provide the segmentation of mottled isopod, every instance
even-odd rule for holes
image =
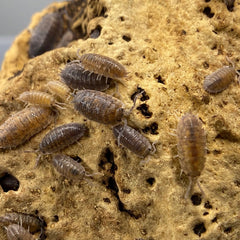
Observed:
[[[39,149],[41,153],[46,154],[50,154],[61,150],[73,144],[79,140],[82,137],[88,134],[88,128],[85,124],[73,123],[68,123],[70,124],[65,124],[55,128],[46,134],[42,140],[39,146]]]
[[[7,227],[5,227],[5,228],[7,232],[7,234],[8,240],[36,240],[33,235],[29,233],[30,232],[26,230],[26,229],[21,226],[17,224],[12,224]]]
[[[155,152],[155,147],[153,146],[152,145],[147,138],[146,138],[137,131],[131,127],[127,125],[120,124],[118,125],[113,127],[113,132],[118,141],[118,145],[121,144],[127,148],[131,151],[140,156],[144,158],[145,157],[150,153],[153,152]]]
[[[68,86],[72,89],[90,89],[94,90],[103,91],[109,88],[110,83],[111,79],[109,79],[104,76],[99,75],[92,72],[86,71],[81,64],[81,63],[78,59],[67,64],[61,73],[61,78],[65,83]]]
[[[18,99],[18,100],[22,101],[26,103],[43,106],[44,107],[50,107],[55,106],[60,108],[64,108],[60,105],[63,103],[60,103],[56,102],[55,98],[49,94],[45,92],[37,91],[28,91],[21,93]]]
[[[0,127],[0,148],[7,149],[13,148],[18,146],[29,140],[32,136],[36,134],[48,126],[54,120],[55,116],[54,112],[49,108],[31,106],[20,111],[13,115],[4,122]]]
[[[201,191],[203,192],[197,179],[200,175],[204,167],[206,159],[206,135],[204,130],[202,127],[201,121],[194,115],[187,113],[180,120],[177,127],[177,139],[178,155],[180,159],[180,163],[182,171],[188,176],[190,181],[188,189],[185,195],[185,199],[188,197],[191,189],[193,180],[197,180],[197,183]]]
[[[121,120],[125,113],[122,102],[116,98],[115,98],[110,95],[105,94],[105,93],[93,90],[81,90],[79,91],[78,91],[74,98],[74,108],[89,119],[100,123],[109,124],[114,124],[120,121],[122,121]]]
[[[42,17],[42,18],[36,27],[33,29],[31,39],[30,37],[29,50],[29,57],[32,58],[42,54],[45,52],[53,49],[59,40],[63,33],[63,21],[62,14],[59,10],[55,12],[49,13]]]
[[[221,92],[227,88],[232,81],[234,81],[236,74],[236,72],[234,68],[230,66],[224,66],[206,77],[204,81],[203,86],[204,90],[210,93],[217,93]]]
[[[103,56],[98,54],[88,53],[89,54],[84,54],[78,57],[81,63],[85,70],[96,73],[96,74],[104,76],[108,78],[117,79],[121,79],[127,76],[127,72],[123,65],[113,59],[106,56]]]
[[[8,213],[3,216],[0,217],[0,224],[7,226],[11,224],[22,224],[20,225],[27,229],[32,233],[34,233],[43,229],[44,227],[44,221],[37,217],[29,214],[20,213],[12,212],[13,213]]]
[[[64,176],[69,179],[77,180],[81,180],[86,176],[86,172],[84,167],[79,163],[74,160],[70,157],[66,155],[60,154],[58,154],[53,156],[53,165],[58,172]]]
[[[56,95],[62,99],[65,100],[69,97],[70,93],[70,90],[67,85],[62,82],[58,81],[49,81],[46,85],[47,88],[51,93]]]

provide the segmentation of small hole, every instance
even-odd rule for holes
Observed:
[[[131,37],[126,35],[124,35],[123,34],[122,39],[128,42],[131,41]]]
[[[224,229],[224,233],[229,234],[231,231],[232,233],[232,227],[228,227]]]
[[[92,30],[90,34],[90,38],[96,39],[97,38],[100,36],[102,28],[100,25],[97,25],[95,29]]]
[[[158,131],[158,124],[155,122],[151,123],[148,127],[147,125],[144,129],[141,130],[145,133],[151,132],[150,133],[150,134],[155,135],[159,134],[158,133],[157,129]]]
[[[83,161],[79,156],[71,156],[73,155],[69,156],[74,160],[79,163]]]
[[[152,186],[155,182],[155,178],[149,177],[151,178],[146,179],[146,182],[150,185]]]
[[[122,193],[123,192],[127,194],[130,194],[131,192],[131,190],[129,189],[124,189],[126,188],[122,189]]]
[[[110,199],[108,198],[103,198],[103,201],[106,203],[111,203]]]
[[[191,198],[192,204],[196,206],[200,205],[202,200],[201,198],[201,194],[195,193],[197,194],[193,194]]]
[[[143,115],[147,118],[151,118],[151,117],[153,113],[149,111],[148,107],[150,107],[148,105],[144,103],[145,104],[141,104],[141,105],[137,107],[137,110],[140,110],[142,114]]]
[[[113,45],[113,42],[108,42],[108,45]]]
[[[214,15],[215,14],[211,12],[211,8],[209,7],[205,7],[203,11],[203,12],[207,17],[212,18]]]
[[[212,1],[210,0],[205,0],[206,3]]]
[[[216,217],[211,220],[212,223],[217,222],[217,217]]]
[[[105,15],[105,14],[107,10],[106,6],[105,8],[104,6],[101,11],[100,16],[107,17],[107,15]]]
[[[125,21],[125,19],[122,15],[120,18],[121,21]]]
[[[165,84],[164,78],[163,80],[161,76],[162,75],[155,75],[154,78],[157,79],[158,83]]]
[[[201,234],[207,231],[206,230],[204,223],[199,223],[195,225],[193,229],[194,233],[200,237],[201,237]]]
[[[53,222],[58,222],[59,220],[58,214],[57,216],[56,214],[53,218]]]
[[[212,209],[212,206],[209,202],[208,200],[204,205],[204,207],[208,209]]]
[[[208,212],[204,212],[203,215],[204,216],[208,215],[209,213]]]
[[[203,66],[206,70],[207,69],[209,68],[209,64],[205,61],[203,62]]]
[[[12,175],[8,173],[5,173],[0,179],[0,184],[4,192],[8,192],[10,190],[17,191],[19,188],[19,182],[17,178]]]

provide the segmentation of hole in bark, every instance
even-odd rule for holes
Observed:
[[[212,206],[208,200],[204,205],[205,208],[208,209],[212,209]]]
[[[201,194],[195,193],[197,194],[193,194],[191,198],[192,204],[196,206],[200,205],[202,200],[201,198]]]
[[[149,177],[151,178],[146,179],[146,181],[151,187],[155,182],[155,178]]]
[[[205,7],[203,11],[203,12],[207,17],[212,18],[214,15],[215,14],[211,12],[211,8],[209,7]]]
[[[2,177],[0,179],[0,184],[4,192],[8,192],[10,190],[17,191],[19,188],[19,182],[17,178],[12,175],[8,173],[4,173]]]
[[[131,37],[127,35],[123,35],[122,38],[123,40],[128,42],[131,41]]]
[[[158,124],[155,122],[151,123],[148,127],[147,125],[144,129],[141,130],[145,133],[151,132],[150,133],[150,134],[155,135],[159,134],[158,133],[157,129],[158,131]]]
[[[196,224],[193,229],[194,233],[200,237],[201,237],[201,234],[205,232],[206,232],[206,230],[205,226],[203,222]]]
[[[138,109],[136,110],[140,110],[142,114],[143,115],[147,118],[151,118],[151,117],[153,113],[149,111],[149,108],[148,110],[149,106],[148,105],[144,103],[145,104],[142,104],[136,108]]]

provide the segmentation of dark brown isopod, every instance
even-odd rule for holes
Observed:
[[[113,59],[106,56],[101,55],[97,54],[90,53],[79,56],[79,59],[81,63],[85,70],[96,73],[96,74],[104,76],[108,78],[117,79],[121,80],[123,78],[127,76],[127,72],[123,65]]]
[[[66,155],[60,154],[58,154],[53,156],[53,165],[59,173],[66,177],[66,178],[76,180],[81,180],[85,177],[86,173],[85,168],[79,163],[74,160],[70,157]]]
[[[142,135],[137,131],[131,127],[127,125],[120,124],[118,125],[113,127],[113,132],[118,141],[118,145],[121,144],[127,148],[131,151],[140,156],[144,158],[145,157],[150,153],[153,152],[155,152],[155,149],[149,141],[149,140]]]
[[[65,124],[55,128],[46,134],[42,140],[39,147],[40,152],[46,154],[50,154],[61,150],[73,144],[79,140],[82,137],[87,134],[88,134],[88,129],[86,125],[85,124],[73,123],[68,123],[70,124]]]
[[[177,139],[178,155],[180,159],[180,163],[182,171],[188,176],[190,181],[188,189],[185,195],[185,199],[188,197],[193,184],[192,181],[197,180],[197,183],[201,191],[203,192],[197,179],[199,177],[204,167],[206,159],[206,135],[204,130],[202,127],[201,121],[194,115],[187,113],[180,120],[177,127]]]
[[[29,50],[29,57],[32,58],[42,54],[45,52],[53,49],[59,40],[63,33],[63,21],[62,14],[59,10],[55,12],[49,13],[42,17],[42,18],[36,27],[33,29],[31,39],[30,37]]]
[[[230,66],[224,66],[206,77],[204,81],[203,86],[204,90],[210,93],[217,93],[221,92],[227,88],[232,81],[234,81],[236,74],[236,72],[234,68]]]
[[[29,233],[30,232],[26,230],[26,229],[21,226],[17,224],[12,224],[7,227],[4,228],[7,230],[7,234],[8,240],[36,240],[33,235]]]
[[[12,213],[8,213],[1,217],[0,218],[0,224],[7,226],[11,224],[19,224],[30,231],[32,233],[34,233],[43,229],[44,227],[44,221],[37,217],[29,214],[26,214],[13,212]]]
[[[37,107],[31,106],[33,107],[26,108],[22,110],[13,115],[4,122],[0,127],[0,148],[7,149],[13,148],[18,146],[29,140],[32,136],[36,134],[48,126],[55,119],[55,115],[53,111],[49,108]]]
[[[110,87],[109,86],[111,79],[109,79],[104,76],[99,75],[92,72],[86,71],[81,64],[81,63],[78,59],[67,64],[61,73],[61,78],[65,83],[67,86],[73,89],[90,89],[94,90],[103,91]]]
[[[115,98],[110,95],[105,94],[105,93],[93,90],[81,90],[79,91],[78,91],[74,98],[74,108],[89,119],[100,123],[109,124],[114,124],[120,121],[122,121],[121,120],[125,113],[122,102],[116,98]]]

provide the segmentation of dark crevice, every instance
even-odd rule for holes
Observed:
[[[208,200],[204,205],[205,208],[208,209],[212,209],[212,206]]]
[[[228,234],[232,232],[232,227],[228,227],[224,228],[224,233]]]
[[[197,193],[195,195],[194,193],[191,197],[192,204],[196,206],[200,205],[202,200],[201,195],[202,194]]]
[[[131,41],[131,37],[127,35],[123,35],[122,38],[122,39],[127,42]]]
[[[155,183],[155,178],[151,177],[147,179],[146,178],[146,182],[151,186]]]
[[[217,134],[215,138],[218,139],[222,139],[227,140],[231,142],[239,142],[239,138],[233,134],[232,133],[231,131],[227,130],[223,130],[221,131]]]
[[[104,173],[103,184],[106,186],[107,190],[108,188],[117,199],[118,203],[118,207],[121,212],[125,212],[127,213],[132,217],[136,219],[139,219],[141,216],[141,214],[134,214],[133,211],[126,209],[124,205],[120,199],[118,193],[119,193],[119,189],[115,180],[115,171],[117,170],[117,166],[114,161],[114,155],[110,148],[107,148],[103,150],[99,160],[99,164],[98,165],[100,169],[100,171],[103,171]],[[129,189],[128,188],[127,193],[129,193],[132,191]]]
[[[158,83],[165,84],[165,80],[160,76],[162,75],[154,75],[154,78],[157,79]]]
[[[205,226],[203,222],[196,224],[193,229],[194,233],[200,237],[201,237],[202,233],[206,232],[206,230]]]
[[[53,222],[58,222],[59,220],[59,219],[58,215],[54,215],[53,220]]]
[[[97,38],[100,36],[102,28],[100,25],[97,25],[95,29],[92,30],[90,34],[90,38],[96,39]]]
[[[157,129],[158,131],[158,124],[155,122],[151,123],[148,127],[147,125],[143,130],[142,128],[143,133],[147,133],[150,132],[150,134],[155,135],[159,134],[158,133]]]
[[[134,102],[134,100],[137,95],[138,94],[142,92],[142,96],[140,98],[141,101],[145,101],[149,99],[149,96],[147,95],[145,90],[138,86],[136,91],[131,95],[131,100],[133,100]]]
[[[74,160],[79,163],[84,161],[78,156],[74,155],[70,155],[70,157]]]
[[[17,191],[19,188],[19,184],[20,184],[17,178],[12,175],[8,173],[3,173],[0,179],[0,184],[4,192],[8,192],[10,190]]]
[[[153,113],[149,111],[148,107],[150,107],[148,105],[144,103],[145,104],[141,104],[141,105],[137,107],[137,110],[140,110],[142,114],[143,115],[147,118],[151,118],[151,117]]]
[[[207,17],[212,18],[214,15],[215,14],[211,12],[211,8],[209,7],[205,7],[203,11],[203,12]]]

